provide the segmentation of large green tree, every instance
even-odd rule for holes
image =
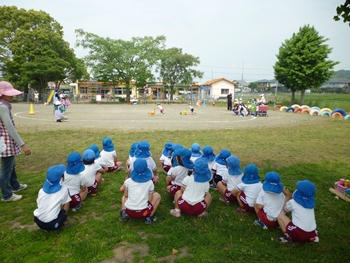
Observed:
[[[341,5],[336,8],[336,13],[338,14],[333,17],[333,18],[335,21],[339,21],[342,17],[344,23],[349,22],[349,27],[350,25],[350,0],[345,0],[344,4]]]
[[[32,10],[18,9],[14,6],[1,6],[0,11],[0,68],[5,78],[14,83],[26,91],[29,84],[39,90],[47,87],[47,82],[54,81],[58,87],[64,80],[70,81],[74,81],[82,77],[87,74],[83,61],[77,58],[67,42],[63,40],[63,31],[61,25],[45,12]]]
[[[175,84],[190,84],[194,83],[195,78],[202,78],[204,73],[195,69],[195,68],[200,62],[199,58],[186,53],[183,53],[181,48],[171,48],[162,51],[160,64],[159,65],[157,71],[159,71],[159,75],[163,82],[170,84],[170,98],[172,101],[173,91]]]
[[[329,80],[334,73],[333,67],[339,63],[328,59],[328,55],[333,51],[324,43],[328,40],[319,34],[314,27],[310,27],[308,24],[299,29],[299,33],[293,33],[292,38],[285,41],[279,49],[279,52],[277,56],[277,61],[274,66],[275,78],[280,83],[292,90],[292,96],[291,103],[294,104],[295,91],[301,91],[301,104],[304,104],[305,89],[316,88],[322,85],[325,81]]]
[[[86,32],[81,29],[76,29],[77,40],[76,45],[89,50],[88,55],[84,57],[86,64],[90,69],[94,77],[101,81],[115,83],[124,82],[127,90],[126,101],[130,101],[130,83],[135,82],[136,87],[141,87],[154,79],[153,71],[154,67],[159,59],[160,52],[164,48],[165,36],[159,36],[154,38],[149,36],[143,37],[134,37],[129,41],[118,39],[104,38],[94,34]]]

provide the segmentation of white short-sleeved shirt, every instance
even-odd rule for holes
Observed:
[[[259,204],[263,205],[263,210],[266,214],[267,215],[275,219],[277,219],[278,215],[282,213],[282,211],[285,199],[285,195],[283,193],[277,194],[270,193],[263,190],[258,194],[257,200],[256,198],[256,203]]]
[[[43,222],[48,223],[56,219],[61,209],[60,205],[63,204],[69,203],[71,200],[68,190],[65,186],[61,186],[63,187],[58,191],[56,193],[48,194],[43,191],[43,189],[40,189],[38,194],[37,203],[38,208],[34,210],[34,216],[36,216],[39,220]]]
[[[93,163],[89,165],[85,165],[85,169],[82,173],[81,171],[82,179],[82,185],[88,187],[92,186],[94,184],[96,176],[96,174],[101,168],[101,166],[100,165],[96,163]]]
[[[286,211],[291,212],[292,218],[292,222],[294,225],[307,232],[310,232],[315,230],[317,226],[316,223],[314,209],[309,209],[305,208],[299,204],[293,199],[290,199],[286,204]]]
[[[97,160],[96,158],[94,163],[96,163],[100,165],[102,167],[100,168],[107,166],[105,161],[100,157],[97,158]]]
[[[161,160],[159,161],[165,164],[163,165],[167,165],[171,166],[171,158],[169,158],[169,157],[164,155],[163,153],[162,155],[159,160]]]
[[[228,192],[229,191],[232,191],[238,184],[242,182],[243,173],[239,175],[235,175],[235,176],[229,174],[227,169],[224,174],[222,176],[222,181],[226,183]]]
[[[125,207],[131,210],[140,210],[145,209],[148,205],[148,201],[149,193],[154,191],[154,185],[152,181],[150,180],[146,182],[142,183],[139,183],[134,181],[130,178],[129,178],[125,180],[124,184],[128,191],[128,197],[125,203]]]
[[[212,170],[214,165],[215,161],[210,161],[212,162],[208,162],[208,167],[210,171]]]
[[[146,160],[148,167],[151,171],[155,171],[157,169],[156,164],[151,156],[146,158],[141,158],[145,160]],[[137,158],[136,158],[132,160],[130,160],[129,168],[130,172],[134,170],[133,164]]]
[[[114,160],[115,157],[117,157],[117,154],[115,150],[111,151],[112,152],[107,152],[104,150],[103,149],[100,153],[100,158],[102,158],[104,162],[105,162],[107,167],[113,167],[115,165]]]
[[[241,191],[245,193],[246,199],[247,202],[250,207],[254,207],[254,204],[258,195],[262,189],[262,183],[260,182],[252,184],[246,184],[242,182],[235,187],[240,191]]]
[[[200,156],[198,157],[191,156],[190,159],[193,163],[194,162],[199,158],[202,158]]]
[[[175,180],[171,181],[171,184],[176,185],[182,186],[183,179],[187,176],[188,176],[188,169],[182,166],[178,165],[178,166],[170,168],[167,174],[169,176],[171,176],[175,178]]]
[[[204,197],[207,192],[209,192],[209,182],[202,183],[196,182],[194,180],[194,176],[192,175],[184,178],[182,185],[186,187],[184,192],[181,198],[191,205],[194,205],[204,200]]]
[[[80,190],[80,188],[82,185],[82,175],[80,174],[69,174],[65,172],[64,175],[64,180],[63,185],[67,187],[69,191],[70,196],[72,196],[76,194],[79,194]]]
[[[222,176],[227,170],[226,165],[223,165],[216,162],[214,162],[213,167],[211,169],[216,171],[216,174]]]

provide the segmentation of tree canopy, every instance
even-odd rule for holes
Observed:
[[[288,88],[292,90],[292,103],[294,103],[294,99],[295,91],[301,91],[301,104],[304,104],[304,94],[306,89],[317,87],[321,86],[325,81],[329,80],[334,73],[333,67],[339,63],[328,59],[328,55],[333,51],[324,43],[328,40],[319,34],[314,27],[307,25],[300,28],[298,33],[293,33],[292,38],[286,40],[279,49],[278,55],[276,55],[277,61],[274,66],[275,77],[278,82],[284,85]]]
[[[29,84],[39,89],[47,87],[47,82],[54,81],[59,86],[62,81],[67,80],[74,81],[87,74],[83,61],[77,58],[67,42],[63,40],[63,33],[61,25],[45,12],[32,10],[18,9],[14,6],[1,6],[0,11],[0,69],[4,77],[18,86],[26,89]]]
[[[342,17],[344,23],[349,22],[349,27],[350,25],[350,0],[345,0],[344,4],[341,5],[336,8],[336,11],[337,15],[336,15],[332,18],[336,21],[340,21]]]
[[[133,80],[138,87],[144,86],[147,82],[155,80],[152,71],[152,70],[159,58],[161,50],[164,48],[165,36],[159,36],[155,38],[147,36],[145,37],[134,37],[129,41],[119,39],[117,40],[100,37],[92,33],[88,33],[81,29],[76,29],[77,40],[76,45],[89,50],[89,54],[83,58],[86,64],[91,70],[92,74],[100,81],[116,83],[123,82],[128,90],[130,89],[130,84]],[[126,100],[130,102],[130,93],[127,91]]]

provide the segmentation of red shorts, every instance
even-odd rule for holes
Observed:
[[[270,228],[274,228],[279,226],[277,219],[275,220],[277,221],[270,221],[267,217],[266,213],[262,210],[264,209],[259,209],[258,214],[259,219],[268,227]]]
[[[97,189],[99,185],[99,184],[95,179],[95,181],[92,186],[89,186],[88,188],[88,192],[89,194],[93,194],[97,192]]]
[[[115,162],[114,165],[115,166],[108,167],[108,172],[111,172],[116,171],[120,168],[119,167]]]
[[[70,208],[73,208],[77,206],[81,203],[81,198],[79,194],[77,194],[70,196],[71,198],[70,204]]]
[[[241,190],[239,197],[239,198],[241,201],[243,205],[243,207],[246,211],[255,213],[255,211],[254,207],[249,206],[246,200],[246,197],[244,192],[242,191]]]
[[[192,205],[188,204],[185,200],[182,199],[182,196],[180,196],[177,202],[181,211],[182,212],[186,214],[193,215],[199,215],[205,211],[207,207],[205,200],[202,201],[194,205]]]
[[[317,229],[313,231],[309,232],[304,231],[296,226],[291,222],[290,221],[287,225],[286,230],[291,239],[296,242],[313,242],[313,240],[312,239],[318,236],[318,234]]]
[[[224,194],[226,199],[232,203],[237,202],[237,198],[236,197],[232,195],[231,191],[228,191],[226,187],[226,189]]]
[[[169,192],[171,195],[175,195],[175,193],[179,190],[181,190],[181,186],[177,185],[171,185],[169,191]]]
[[[171,167],[170,165],[163,165],[162,167],[164,172],[166,172],[167,173]]]
[[[150,216],[153,210],[154,209],[152,204],[149,201],[148,204],[147,208],[146,208],[142,210],[131,210],[127,208],[125,210],[128,216],[132,218],[139,219],[146,218],[144,217]]]

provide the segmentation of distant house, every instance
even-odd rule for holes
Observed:
[[[259,91],[263,92],[264,91],[267,89],[273,87],[271,86],[276,86],[277,81],[273,80],[268,80],[265,79],[256,81],[253,82],[257,83],[258,87],[257,87]]]
[[[238,88],[236,88],[237,93],[238,92],[241,92],[241,89],[243,89],[243,92],[251,92],[251,88],[249,88],[249,83],[248,83],[244,80],[234,80],[233,82],[238,84]]]
[[[204,98],[210,98],[208,97],[215,99],[222,98],[226,98],[226,96],[230,93],[232,93],[234,98],[235,87],[236,89],[238,86],[238,84],[224,78],[217,78],[219,79],[214,79],[210,81],[208,81],[202,84],[200,84],[200,93],[203,99]]]
[[[349,93],[350,89],[350,82],[348,81],[328,81],[321,85],[320,90],[323,92],[330,92],[345,93],[343,92]]]

